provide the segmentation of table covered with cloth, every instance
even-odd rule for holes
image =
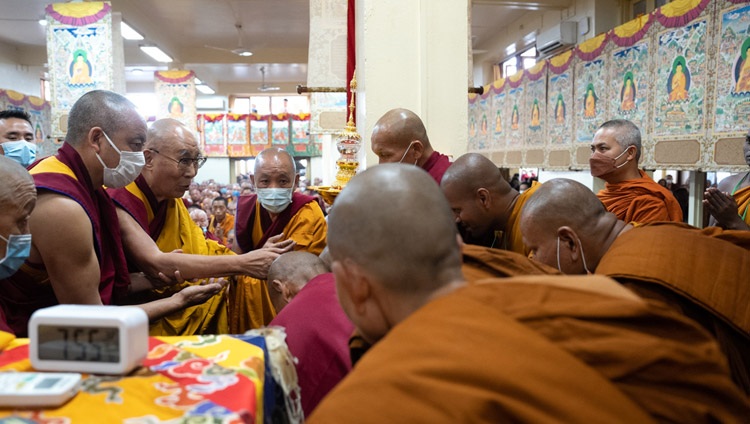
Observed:
[[[12,409],[0,407],[0,423],[43,423],[47,424],[104,423],[150,424],[161,423],[288,423],[301,422],[302,416],[295,370],[282,335],[272,334],[265,330],[258,330],[244,335],[213,335],[178,337],[149,337],[149,353],[141,366],[125,376],[95,375],[84,375],[79,393],[66,403],[58,407],[43,409]],[[0,372],[33,371],[28,355],[29,351],[29,339],[15,339],[9,334],[0,332]]]

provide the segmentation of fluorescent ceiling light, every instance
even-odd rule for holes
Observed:
[[[157,61],[162,62],[168,63],[173,61],[173,59],[156,46],[140,46],[141,50]]]
[[[46,18],[43,18],[38,20],[38,24],[42,26],[46,26],[48,23]]]
[[[215,94],[215,91],[211,88],[208,86],[204,84],[200,84],[202,85],[196,85],[196,89],[202,93],[205,94]]]
[[[194,81],[196,85],[200,85],[204,83],[198,78],[196,77],[195,76]]]
[[[143,40],[144,38],[143,36],[123,21],[121,21],[120,24],[121,35],[124,39],[129,40]]]

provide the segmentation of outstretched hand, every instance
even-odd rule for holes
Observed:
[[[295,245],[295,241],[291,239],[283,240],[284,234],[282,233],[275,236],[269,238],[265,244],[264,243],[263,249],[268,249],[276,253],[281,254],[285,253],[292,250]]]
[[[174,294],[173,296],[182,307],[186,307],[203,303],[218,293],[228,284],[228,279],[221,277],[223,278],[211,278],[200,284],[191,285]],[[176,271],[176,275],[180,274]]]

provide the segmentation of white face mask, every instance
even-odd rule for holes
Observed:
[[[258,198],[262,206],[271,213],[277,214],[283,211],[291,204],[292,200],[293,187],[288,188],[259,188],[256,190]]]
[[[124,152],[119,150],[107,135],[103,132],[104,136],[110,144],[120,155],[120,159],[116,168],[108,168],[99,155],[95,154],[104,168],[103,183],[106,187],[117,188],[124,187],[132,182],[137,178],[145,164],[145,158],[143,152]]]
[[[402,163],[406,155],[407,154],[414,143],[414,141],[412,141],[407,148],[399,161],[399,163]],[[419,159],[415,160],[414,164],[416,167],[418,160]]]
[[[592,274],[590,270],[587,267],[584,254],[582,247],[582,245],[579,238],[578,243],[581,251],[581,255],[584,268],[587,274]],[[562,272],[560,262],[560,238],[558,235],[557,242],[557,266],[559,271]]]

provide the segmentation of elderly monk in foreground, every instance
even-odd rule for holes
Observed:
[[[616,119],[603,123],[596,132],[591,145],[592,154],[589,160],[591,175],[606,180],[605,188],[596,194],[608,210],[627,223],[635,222],[641,224],[659,221],[683,222],[682,209],[672,193],[654,181],[643,171],[638,168],[638,162],[641,156],[641,133],[636,125],[626,120]]]
[[[525,202],[539,185],[536,184],[522,194],[512,188],[502,176],[498,167],[487,158],[477,153],[468,153],[458,158],[447,170],[441,183],[441,187],[454,213],[456,222],[466,243],[483,245],[488,247],[512,251],[521,254],[528,254],[523,242],[520,230],[520,212]]]
[[[406,109],[398,108],[386,112],[375,124],[371,137],[371,149],[378,158],[380,164],[397,162],[402,163],[412,164],[425,170],[440,185],[443,175],[450,165],[450,158],[434,150],[431,145],[423,121],[413,112]]]
[[[302,194],[295,191],[299,181],[299,177],[294,160],[286,150],[275,147],[263,150],[256,158],[251,181],[256,188],[256,194],[239,196],[235,226],[235,241],[231,248],[238,253],[250,252],[281,241],[294,240],[294,251],[305,251],[318,255],[326,246],[327,225],[324,214],[315,197]],[[241,333],[255,326],[245,318],[254,307],[253,298],[259,286],[266,287],[266,282],[262,280],[246,281],[236,286],[235,294],[230,298],[230,332]],[[263,324],[268,324],[277,313],[270,304],[264,304],[263,315]]]
[[[298,360],[296,367],[301,394],[301,402],[305,416],[309,416],[324,396],[341,381],[351,368],[348,346],[348,340],[355,328],[339,305],[336,295],[334,278],[325,262],[319,257],[307,252],[300,251],[285,253],[275,260],[270,269],[268,280],[270,284],[271,298],[275,303],[278,314],[269,325],[286,327],[286,341],[290,351]]]
[[[144,152],[146,164],[134,182],[123,188],[107,189],[118,207],[118,216],[128,254],[134,268],[139,268],[138,264],[143,264],[154,251],[169,252],[179,250],[183,253],[182,258],[187,261],[202,261],[206,272],[216,276],[234,275],[247,273],[254,277],[265,278],[269,266],[277,256],[292,246],[290,241],[287,246],[262,249],[239,256],[219,243],[206,239],[202,231],[191,218],[182,198],[205,158],[201,157],[197,141],[193,133],[185,125],[174,119],[162,119],[154,123],[148,130]],[[178,311],[151,323],[150,334],[163,336],[225,333],[229,332],[226,293],[220,292],[204,303]],[[263,304],[270,302],[264,286],[257,286],[248,302],[256,306],[249,311],[255,328],[263,325],[262,316]],[[170,296],[180,288],[203,283],[197,281],[184,283],[164,289],[147,291],[143,299],[157,299]],[[239,275],[233,284],[244,281],[245,277]]]
[[[5,279],[16,273],[29,255],[32,241],[28,223],[31,214],[36,204],[37,194],[33,179],[23,167],[12,159],[0,155],[0,180],[4,183],[0,185],[0,251],[2,255],[0,259],[0,305],[4,297]],[[0,308],[0,332],[13,333],[7,322],[2,308]]]
[[[703,204],[707,207],[711,216],[709,225],[718,226],[725,229],[741,230],[750,231],[750,215],[748,211],[750,207],[750,171],[730,176],[722,180],[716,188],[708,188],[704,194]],[[746,163],[750,166],[750,131],[745,137],[743,152]]]
[[[35,163],[30,169],[38,194],[37,206],[29,219],[29,227],[34,240],[26,263],[13,275],[3,281],[1,302],[9,325],[19,338],[27,335],[27,323],[32,313],[38,309],[58,304],[119,304],[128,302],[128,294],[153,287],[151,281],[144,278],[131,279],[127,268],[115,206],[102,186],[122,187],[132,182],[138,175],[144,163],[142,150],[146,136],[146,125],[131,102],[121,95],[108,91],[96,90],[84,94],[71,108],[65,142],[56,155]],[[188,306],[201,303],[224,288],[219,282],[188,287],[170,297],[138,305],[145,310],[151,321]],[[148,262],[147,274],[153,278],[159,275],[191,278],[198,277],[197,265],[178,254],[147,255]]]
[[[438,187],[428,183],[430,176],[411,166],[388,164],[368,169],[354,177],[337,198],[329,218],[329,245],[338,296],[343,308],[363,338],[373,345],[355,365],[350,374],[325,398],[311,416],[309,423],[460,422],[550,422],[643,423],[659,421],[686,422],[739,422],[750,414],[747,400],[732,383],[716,342],[693,322],[672,311],[643,300],[606,277],[537,276],[487,280],[467,287],[461,274],[460,246],[450,208]],[[430,210],[429,214],[407,213],[414,210]]]
[[[572,180],[557,179],[546,182],[528,201],[522,213],[522,229],[525,241],[535,259],[568,274],[596,273],[610,276],[643,297],[661,300],[677,311],[697,321],[715,336],[729,360],[733,378],[746,393],[750,393],[750,314],[747,309],[750,302],[750,287],[747,276],[750,271],[750,251],[720,238],[750,238],[750,234],[742,231],[726,231],[718,235],[715,227],[702,231],[680,223],[660,223],[633,228],[605,210],[588,188]]]

